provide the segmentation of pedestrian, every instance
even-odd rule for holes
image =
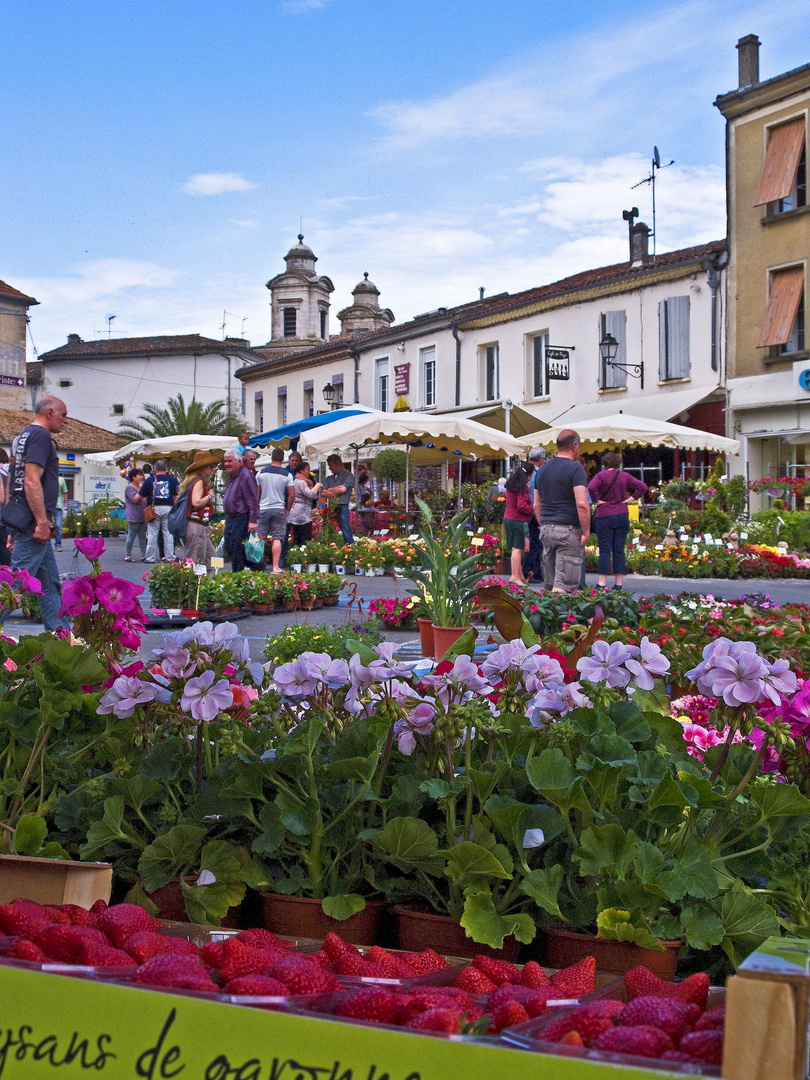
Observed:
[[[234,451],[230,450],[225,453],[223,464],[228,475],[228,480],[223,500],[223,509],[225,514],[224,545],[225,553],[231,557],[231,570],[236,573],[249,565],[253,569],[259,569],[260,565],[246,558],[244,544],[249,535],[257,531],[259,510],[257,485],[252,473],[243,467],[241,457]]]
[[[67,486],[65,478],[59,474],[58,481],[58,491],[57,504],[54,515],[55,532],[54,539],[54,544],[56,552],[61,552],[62,548],[63,520],[64,513],[67,508]]]
[[[293,478],[295,495],[293,506],[289,515],[289,522],[292,532],[293,545],[299,546],[308,543],[312,538],[312,519],[314,506],[320,496],[322,484],[314,482],[311,476],[309,463],[299,459],[299,466]]]
[[[242,465],[250,470],[255,478],[256,474],[255,464],[258,457],[258,452],[252,448],[246,448],[242,455]]]
[[[197,451],[191,463],[185,470],[184,478],[179,487],[178,496],[191,488],[188,503],[186,535],[184,542],[184,558],[193,560],[195,564],[204,564],[209,571],[211,567],[211,557],[215,555],[215,549],[210,538],[210,525],[215,495],[209,484],[219,459],[211,451]]]
[[[51,395],[39,400],[33,421],[13,440],[8,493],[27,508],[30,519],[26,525],[20,517],[19,527],[9,526],[13,569],[24,569],[40,581],[42,592],[38,598],[41,617],[45,630],[52,631],[59,626],[69,626],[67,619],[58,617],[61,600],[60,580],[53,545],[49,543],[54,533],[54,512],[57,506],[59,469],[58,451],[52,436],[61,431],[67,418],[65,403]]]
[[[558,592],[572,592],[579,587],[585,546],[590,534],[590,513],[587,492],[587,474],[579,460],[580,438],[573,429],[563,429],[557,437],[557,453],[541,467],[535,486],[534,508],[543,547],[543,587]]]
[[[648,491],[648,486],[622,469],[621,455],[615,451],[608,451],[602,455],[601,469],[587,485],[594,504],[594,523],[599,546],[598,585],[606,589],[608,575],[613,574],[615,578],[615,589],[621,589],[626,568],[625,546],[629,530],[629,504],[637,499],[643,499]]]
[[[145,474],[143,470],[138,468],[131,468],[128,473],[128,483],[125,489],[125,518],[127,522],[127,536],[124,561],[131,562],[134,543],[137,538],[141,552],[141,562],[146,561],[147,541],[147,527],[144,516],[146,501],[144,497],[140,492],[145,479]]]
[[[529,471],[521,464],[516,467],[507,479],[505,487],[504,527],[506,546],[511,548],[511,571],[510,582],[525,586],[530,582],[524,575],[522,569],[522,562],[528,536],[527,529],[528,522],[533,515],[533,504],[529,497],[528,491]]]
[[[355,482],[352,473],[344,469],[342,458],[337,454],[332,454],[327,459],[327,465],[331,474],[328,480],[329,486],[324,488],[322,492],[323,497],[333,502],[338,524],[344,540],[347,545],[352,545],[354,540],[351,528],[350,513],[350,495]]]
[[[542,545],[539,535],[539,526],[534,512],[528,524],[529,549],[523,560],[523,572],[525,576],[531,575],[531,579],[537,584],[542,583]],[[528,458],[528,464],[531,469],[531,477],[529,483],[529,497],[533,504],[535,487],[539,472],[546,459],[546,452],[544,448],[536,446],[529,451]]]
[[[237,440],[237,443],[232,449],[240,458],[247,447],[248,447],[250,436],[248,432],[244,431],[239,433]]]
[[[281,573],[280,562],[283,542],[287,534],[288,524],[288,517],[295,499],[295,489],[293,475],[283,467],[284,453],[281,448],[274,448],[271,454],[271,468],[262,470],[257,478],[259,494],[259,508],[258,531],[260,538],[271,541],[272,563],[272,573]]]
[[[153,474],[146,478],[139,493],[146,499],[146,506],[152,509],[151,520],[148,508],[145,514],[148,540],[146,558],[147,564],[159,561],[158,535],[162,535],[164,560],[169,562],[174,560],[174,540],[168,529],[168,515],[177,495],[179,485],[175,477],[168,473],[166,460],[158,458],[155,462]]]
[[[7,501],[9,473],[9,460],[7,452],[0,447],[0,516]],[[8,536],[8,528],[0,522],[0,565],[10,566],[11,562],[11,554],[7,546]]]

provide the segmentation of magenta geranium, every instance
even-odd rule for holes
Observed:
[[[103,539],[99,538],[78,538],[74,541],[77,549],[87,558],[91,561],[97,561],[104,552],[105,548]]]
[[[92,582],[88,577],[70,579],[64,585],[62,591],[62,604],[59,615],[64,614],[74,617],[86,614],[91,611],[95,600],[95,594]]]

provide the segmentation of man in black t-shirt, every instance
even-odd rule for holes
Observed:
[[[67,619],[59,619],[58,612],[61,602],[60,578],[51,541],[54,515],[59,494],[59,471],[58,454],[52,435],[61,431],[67,417],[65,402],[47,395],[38,402],[33,422],[13,439],[8,494],[16,493],[23,498],[31,514],[31,524],[19,530],[10,530],[9,544],[12,548],[12,568],[26,570],[40,581],[42,589],[38,602],[45,630],[53,631],[58,625],[69,626]]]
[[[570,429],[563,429],[557,438],[557,452],[538,472],[534,492],[534,509],[543,548],[543,580],[546,589],[552,588],[556,592],[571,592],[579,587],[584,549],[590,533],[590,509],[587,494],[587,475],[579,460],[580,440],[578,434]]]

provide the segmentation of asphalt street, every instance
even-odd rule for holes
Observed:
[[[366,617],[370,600],[380,597],[408,596],[410,582],[400,579],[394,582],[390,576],[376,577],[355,576],[348,578],[339,606],[305,613],[262,615],[251,614],[237,620],[241,632],[249,642],[252,660],[263,660],[266,641],[292,623],[307,622],[314,624],[343,625]],[[701,593],[729,599],[755,593],[767,593],[775,603],[799,602],[810,604],[810,580],[768,580],[688,579],[630,575],[625,577],[624,588],[633,594],[647,597],[663,593],[674,596],[682,592]],[[142,579],[149,566],[138,561],[130,563],[124,562],[125,540],[121,538],[105,539],[105,551],[101,558],[101,567],[127,580],[144,584],[147,591],[139,598],[146,609],[150,606],[148,583]],[[90,564],[80,553],[76,559],[73,541],[65,539],[62,551],[56,554],[60,574],[86,574]],[[5,631],[13,636],[41,632],[42,626],[12,614],[5,623]],[[147,631],[140,654],[142,658],[148,657],[166,631],[162,628]],[[419,638],[415,632],[395,631],[385,635],[396,641],[411,641]],[[597,576],[588,574],[588,585],[596,585]]]

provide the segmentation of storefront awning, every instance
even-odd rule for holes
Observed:
[[[637,416],[660,422],[674,421],[682,413],[688,412],[693,406],[708,400],[723,401],[722,397],[714,397],[717,387],[698,387],[680,391],[661,392],[647,396],[619,399],[615,394],[607,395],[600,401],[575,405],[566,410],[545,411],[541,418],[551,425],[573,427],[585,421],[594,420],[620,412],[624,412]]]

